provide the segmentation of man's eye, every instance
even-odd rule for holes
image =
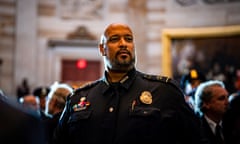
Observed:
[[[109,37],[109,42],[117,42],[120,38],[115,36],[110,38]]]
[[[132,42],[133,41],[133,37],[129,36],[126,36],[125,39],[127,42]]]
[[[224,95],[223,95],[219,97],[218,100],[224,100],[228,97]]]

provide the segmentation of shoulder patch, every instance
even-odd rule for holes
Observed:
[[[166,83],[170,82],[171,80],[171,78],[169,77],[157,75],[151,75],[145,74],[142,76],[146,79],[152,80],[159,81]]]
[[[183,92],[181,88],[180,89],[180,84],[175,80],[171,78],[166,76],[156,75],[143,74],[143,77],[146,79],[157,81],[163,82],[164,83],[173,85],[175,87],[182,92]]]

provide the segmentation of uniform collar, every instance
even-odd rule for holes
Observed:
[[[132,84],[134,79],[135,79],[137,72],[135,68],[134,68],[128,72],[119,82],[120,86],[126,88],[124,89],[128,89],[131,85]],[[107,72],[105,71],[103,79],[105,85],[105,89],[104,87],[105,91],[103,92],[107,91],[108,87],[109,89],[111,85],[110,83],[107,79]]]

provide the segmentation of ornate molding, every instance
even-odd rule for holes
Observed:
[[[67,35],[67,39],[74,39],[89,40],[96,40],[95,36],[89,32],[89,30],[84,26],[78,26],[76,30],[72,32]]]
[[[62,46],[75,46],[75,47],[79,46],[96,47],[98,46],[98,43],[94,35],[90,33],[88,29],[84,26],[79,26],[74,31],[69,33],[66,38],[62,40],[52,39],[48,41],[48,45],[49,47]]]
[[[233,2],[240,2],[240,0],[203,0],[205,3],[210,4],[224,3]]]
[[[183,6],[187,6],[191,5],[196,4],[196,0],[176,0],[176,2]]]
[[[104,0],[60,0],[59,3],[59,13],[61,18],[68,19],[102,19],[103,17],[103,8]]]
[[[240,0],[202,0],[204,3],[209,4],[214,4],[225,3],[236,2],[240,2]],[[182,6],[188,6],[192,5],[197,4],[197,2],[201,1],[199,0],[175,0],[176,2]]]
[[[64,46],[79,47],[83,47],[81,46],[88,47],[96,47],[96,48],[98,47],[98,43],[97,41],[89,40],[62,40],[52,39],[48,41],[48,45],[50,48],[54,48],[58,46]]]

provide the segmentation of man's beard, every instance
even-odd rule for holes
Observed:
[[[119,59],[116,55],[115,59],[111,60],[111,66],[110,70],[112,71],[119,72],[126,72],[132,69],[133,67],[134,69],[135,63],[135,57],[130,57],[130,59]]]

